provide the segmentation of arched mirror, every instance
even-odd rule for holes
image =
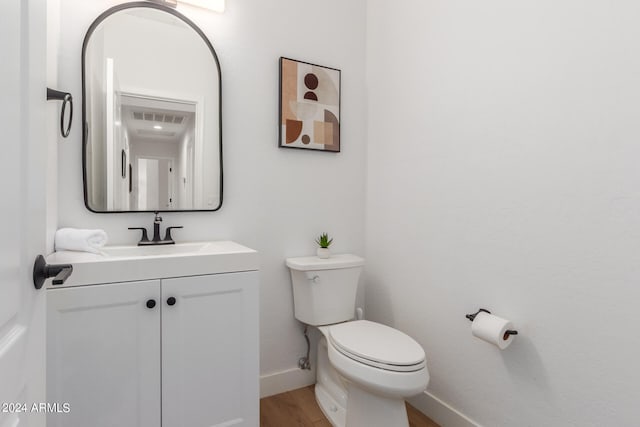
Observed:
[[[83,165],[85,205],[93,212],[210,211],[219,209],[222,201],[221,79],[219,62],[211,44],[204,34],[193,22],[169,7],[149,2],[134,2],[116,6],[106,11],[95,20],[85,36],[82,53],[83,81]]]

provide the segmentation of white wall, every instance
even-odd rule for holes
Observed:
[[[315,249],[313,238],[325,230],[335,235],[334,251],[362,253],[364,238],[365,93],[364,70],[365,0],[348,1],[330,0],[321,3],[295,0],[268,2],[257,0],[229,0],[227,10],[223,15],[185,7],[181,10],[204,30],[217,51],[222,67],[223,102],[224,200],[221,210],[211,213],[163,213],[164,225],[185,225],[173,234],[178,241],[213,239],[232,239],[261,252],[261,373],[267,374],[291,369],[297,376],[297,359],[304,353],[305,347],[300,325],[293,318],[291,285],[284,257],[312,254]],[[82,185],[80,110],[81,90],[80,57],[83,37],[90,24],[102,11],[120,2],[109,0],[85,1],[60,0],[61,7],[59,71],[60,86],[72,91],[78,104],[73,132],[67,141],[59,146],[59,226],[105,228],[112,244],[134,244],[139,236],[126,227],[152,225],[153,214],[93,214],[84,207]],[[278,59],[281,55],[342,69],[342,153],[334,154],[277,148],[278,130]]]
[[[394,7],[380,0],[367,1],[367,67],[369,91],[364,92],[364,1],[311,3],[288,0],[270,2],[229,0],[225,15],[183,8],[210,37],[222,63],[225,182],[224,205],[217,213],[164,214],[166,224],[186,225],[175,236],[180,240],[233,239],[259,250],[262,254],[261,313],[262,374],[292,369],[305,348],[292,312],[289,276],[282,261],[285,257],[313,253],[312,236],[326,230],[336,235],[335,251],[362,253],[366,154],[367,219],[366,242],[367,316],[407,331],[426,348],[432,377],[429,392],[485,426],[543,425],[566,426],[635,425],[640,373],[635,367],[640,341],[632,323],[636,315],[640,221],[637,108],[640,98],[639,5],[628,0],[612,3],[578,0],[523,2],[408,1]],[[342,153],[337,155],[277,149],[277,58],[282,55],[343,69]],[[137,237],[125,227],[151,224],[151,214],[97,215],[86,210],[82,204],[81,133],[77,112],[73,135],[59,146],[58,226],[105,227],[113,243],[134,243]],[[60,0],[59,87],[72,91],[80,105],[80,50],[84,33],[95,16],[118,1]],[[504,353],[471,337],[465,315],[483,306],[513,320],[522,334]],[[368,114],[368,149],[364,148],[365,110]]]
[[[392,324],[416,338],[426,349],[431,378],[428,391],[484,426],[629,426],[638,424],[640,335],[634,325],[638,310],[640,270],[640,120],[640,3],[629,0],[613,2],[565,0],[526,2],[490,0],[484,2],[415,0],[392,6],[381,0],[369,0],[367,25],[368,135],[366,256],[367,310],[370,318]],[[482,306],[514,321],[522,335],[504,352],[470,336],[470,324],[463,316]]]
[[[47,150],[46,155],[47,159],[46,192],[46,216],[47,220],[46,229],[46,248],[48,252],[53,251],[54,247],[54,236],[58,220],[58,204],[57,195],[58,183],[57,179],[58,169],[57,160],[58,146],[63,139],[60,133],[60,122],[61,106],[59,101],[47,101]],[[47,87],[60,90],[65,90],[58,86],[58,64],[59,38],[55,36],[60,32],[59,0],[46,0],[46,81]]]

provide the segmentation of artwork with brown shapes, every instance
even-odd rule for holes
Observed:
[[[340,152],[340,70],[281,57],[280,62],[280,134],[279,147],[308,149],[332,152]]]

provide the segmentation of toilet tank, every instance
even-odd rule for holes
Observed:
[[[294,301],[294,314],[297,319],[306,324],[317,326],[337,323],[353,319],[358,281],[365,260],[355,255],[345,254],[334,255],[327,259],[321,259],[316,256],[291,258],[286,259],[286,264],[290,269],[292,281]]]

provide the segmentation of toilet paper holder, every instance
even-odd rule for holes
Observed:
[[[473,322],[473,321],[477,315],[481,312],[484,312],[490,314],[492,313],[488,310],[481,308],[475,313],[471,314],[464,315],[469,320]],[[507,340],[510,335],[518,335],[518,331],[516,330],[506,330],[502,339]]]

